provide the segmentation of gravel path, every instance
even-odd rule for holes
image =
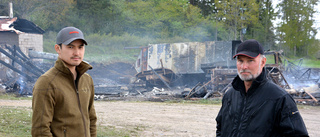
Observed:
[[[215,119],[220,107],[219,105],[205,105],[193,104],[171,103],[143,102],[110,101],[96,101],[95,104],[96,110],[98,117],[98,124],[120,128],[126,128],[133,131],[138,131],[139,136],[199,136],[203,137],[205,136],[210,137],[215,136]],[[320,106],[298,106],[302,116],[305,121],[310,137],[316,137],[320,136],[320,132],[317,127],[320,127],[320,121],[318,114],[320,111]],[[0,100],[0,106],[31,107],[31,100]]]

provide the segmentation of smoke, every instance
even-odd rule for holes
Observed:
[[[304,87],[311,87],[317,85],[318,85],[320,77],[319,73],[320,71],[320,69],[312,68],[307,68],[305,69],[301,69],[293,71],[286,71],[284,72],[284,76],[291,88],[298,89]]]
[[[16,89],[20,90],[18,92],[19,94],[23,94],[24,92],[25,86],[26,86],[25,82],[24,77],[19,77],[18,81],[17,79],[18,88]]]

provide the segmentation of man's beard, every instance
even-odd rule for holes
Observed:
[[[239,76],[241,80],[246,81],[252,81],[256,79],[259,75],[260,73],[259,72],[255,74],[253,74],[248,70],[240,70],[240,73],[238,70],[238,76]],[[242,76],[241,73],[244,72],[248,72],[251,74],[247,76]]]
[[[261,70],[261,66],[262,58],[260,58],[259,66],[258,70],[259,70],[256,74],[252,74],[250,70],[243,70],[243,69],[239,71],[238,72],[238,76],[239,76],[241,80],[246,81],[252,81],[256,79],[261,73],[260,68]],[[247,76],[242,76],[241,73],[244,72],[248,72],[251,74]]]

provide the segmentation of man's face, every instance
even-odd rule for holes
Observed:
[[[63,60],[69,68],[75,67],[79,65],[83,59],[85,51],[85,47],[83,41],[79,39],[75,40],[68,45],[66,45],[62,44],[62,46],[56,45],[55,48],[58,54],[59,54],[59,58]]]
[[[266,62],[266,58],[262,58],[261,55],[257,56],[256,58],[252,58],[245,56],[240,55],[240,56],[237,57],[237,68],[238,74],[241,80],[246,81],[252,81],[258,77],[262,71],[263,67],[264,67]]]

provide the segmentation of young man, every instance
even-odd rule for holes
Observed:
[[[265,59],[263,48],[257,40],[247,40],[240,44],[234,57],[237,59],[237,64],[238,76],[235,77],[232,83],[232,88],[225,93],[222,102],[222,106],[216,119],[217,125],[217,129],[216,133],[217,137],[273,137],[292,136],[307,137],[308,135],[304,122],[291,95],[277,85],[267,79],[267,74],[264,67],[266,63],[266,57]]]
[[[65,27],[57,35],[55,49],[58,54],[58,58],[54,67],[49,70],[38,79],[34,86],[33,91],[32,110],[33,108],[32,125],[32,130],[31,132],[33,137],[43,136],[72,137],[96,137],[96,123],[97,119],[94,107],[94,86],[92,78],[85,72],[93,67],[83,61],[85,50],[85,45],[87,45],[82,32],[78,29],[74,27]]]

